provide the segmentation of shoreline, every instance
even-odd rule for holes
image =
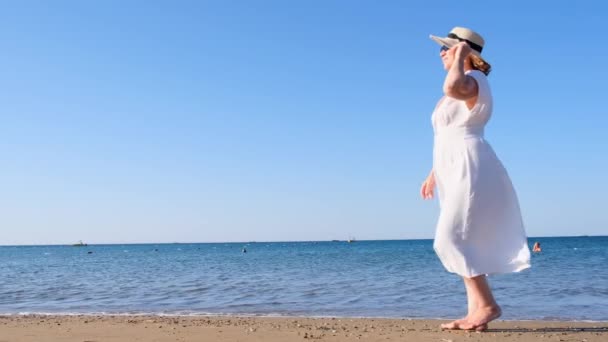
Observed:
[[[502,320],[491,322],[487,332],[448,331],[439,329],[439,324],[448,320],[419,319],[326,317],[322,318],[286,316],[279,317],[241,316],[195,316],[123,315],[27,315],[15,314],[11,315],[0,315],[0,341],[47,341],[51,342],[68,341],[107,341],[124,342],[137,340],[146,341],[265,341],[269,342],[313,340],[342,342],[354,340],[375,341],[491,341],[508,341],[529,342],[545,339],[549,341],[608,341],[608,322],[552,321],[508,321]]]
[[[173,318],[224,318],[247,319],[245,318],[278,319],[323,319],[332,320],[336,319],[345,320],[388,320],[411,321],[446,321],[456,319],[455,317],[446,318],[442,317],[402,317],[380,316],[351,316],[297,315],[265,314],[230,314],[208,313],[159,313],[147,312],[137,313],[127,312],[123,313],[119,312],[115,313],[95,312],[86,313],[80,312],[25,312],[21,313],[0,313],[0,319],[14,317],[113,317],[117,318],[124,317]],[[508,323],[511,322],[540,322],[563,323],[587,323],[608,324],[608,320],[570,319],[551,319],[547,318],[537,319],[506,319],[500,318],[499,321]]]

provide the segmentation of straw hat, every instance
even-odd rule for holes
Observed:
[[[483,38],[477,33],[467,28],[459,27],[454,27],[446,37],[441,37],[430,35],[430,38],[436,42],[440,45],[450,48],[462,41],[465,41],[471,48],[471,53],[482,59],[481,54],[485,42]]]

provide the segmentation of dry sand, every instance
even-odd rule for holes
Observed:
[[[432,320],[322,318],[200,317],[113,316],[112,316],[0,316],[0,342],[38,341],[51,342],[76,342],[187,341],[259,341],[272,342],[295,341],[425,341],[446,342],[469,341],[604,341],[608,341],[608,322],[597,323],[579,322],[548,322],[536,321],[528,322],[500,321],[492,323],[489,330],[483,333],[459,331],[442,331],[437,327],[444,321]]]

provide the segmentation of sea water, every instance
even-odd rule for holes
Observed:
[[[450,318],[462,316],[466,310],[466,298],[462,281],[458,276],[445,271],[434,253],[431,240],[393,240],[389,241],[278,242],[101,245],[77,246],[0,246],[0,314],[38,313],[75,314],[257,315],[422,318]],[[506,319],[593,320],[608,321],[608,237],[553,237],[529,239],[530,246],[539,240],[543,251],[532,255],[532,268],[515,274],[491,276],[489,280]]]

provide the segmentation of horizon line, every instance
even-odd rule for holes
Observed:
[[[136,242],[114,243],[86,243],[82,246],[100,246],[123,245],[161,245],[184,244],[239,244],[262,243],[285,243],[336,242],[347,242],[351,240],[358,242],[396,241],[408,241],[435,240],[432,238],[416,238],[394,239],[356,239],[340,239],[318,240],[287,240],[265,241],[258,241],[254,240],[248,241],[226,241],[198,242],[181,242],[177,241],[173,242]],[[74,243],[68,243],[62,244],[56,243],[54,244],[0,244],[0,247],[32,247],[55,246],[74,246]],[[581,235],[570,235],[548,236],[528,236],[527,239],[542,238],[561,238],[584,237],[608,237],[608,235],[589,235],[583,234]]]

